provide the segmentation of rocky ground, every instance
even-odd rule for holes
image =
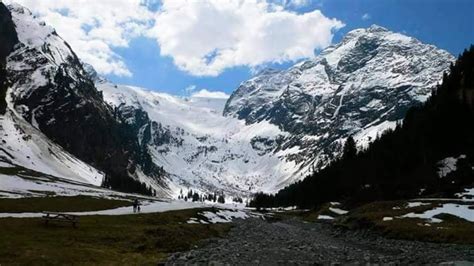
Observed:
[[[167,264],[203,264],[220,265],[224,264],[239,265],[271,265],[280,264],[284,265],[317,264],[364,264],[377,263],[398,265],[417,264],[430,264],[445,263],[449,265],[474,265],[474,254],[474,246],[467,246],[387,239],[373,233],[365,231],[349,231],[337,228],[328,223],[307,223],[295,218],[287,220],[271,222],[258,218],[243,220],[238,220],[225,239],[208,239],[202,247],[186,252],[173,254],[169,258]]]

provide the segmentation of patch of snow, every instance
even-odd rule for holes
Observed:
[[[32,170],[49,175],[60,177],[74,181],[92,184],[98,186],[102,183],[104,176],[102,172],[83,162],[49,139],[42,133],[13,112],[9,111],[3,116],[0,116],[0,132],[2,140],[0,144],[0,157],[4,157],[9,158],[10,163],[21,166],[24,166]]]
[[[434,223],[438,223],[443,220],[433,217],[440,214],[448,214],[453,215],[471,222],[474,222],[474,209],[470,209],[471,205],[464,205],[451,203],[447,203],[442,205],[441,207],[437,207],[431,210],[429,210],[423,213],[409,213],[402,216],[404,218],[417,218],[426,219]]]
[[[198,208],[202,208],[209,207],[208,205],[197,203],[181,201],[150,201],[146,202],[142,202],[141,209],[140,213],[154,213],[170,211],[175,210],[180,210]],[[127,215],[134,214],[132,205],[129,207],[122,207],[114,209],[96,211],[84,212],[68,212],[66,213],[80,216],[101,215]],[[0,218],[10,217],[21,218],[40,217],[44,215],[40,212],[36,213],[0,213]]]
[[[430,205],[430,203],[414,202],[408,202],[407,207],[408,208],[412,208],[426,205]]]
[[[333,220],[334,218],[330,216],[326,215],[318,215],[317,219],[320,220]]]
[[[467,188],[463,191],[465,192],[457,193],[456,196],[462,199],[474,199],[474,188]]]
[[[205,217],[211,223],[227,223],[232,222],[233,219],[245,219],[249,217],[247,213],[246,212],[237,210],[237,211],[224,210],[220,210],[216,212],[205,211],[200,214]]]
[[[383,217],[383,219],[381,220],[386,221],[392,221],[393,219],[393,217]]]
[[[329,207],[329,209],[330,211],[339,215],[343,215],[348,213],[348,211],[340,209],[339,208]]]
[[[359,132],[354,136],[354,140],[355,140],[359,149],[364,149],[368,147],[370,143],[377,139],[381,134],[388,130],[392,130],[396,128],[398,122],[400,121],[384,121],[378,124],[372,124],[367,126]]]

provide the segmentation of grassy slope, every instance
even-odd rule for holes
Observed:
[[[335,218],[333,221],[335,225],[352,230],[363,230],[370,229],[383,235],[390,238],[414,240],[443,243],[474,244],[474,223],[465,220],[451,215],[443,214],[435,217],[444,220],[440,223],[429,223],[423,219],[413,218],[403,218],[401,219],[395,218],[411,212],[421,213],[447,202],[433,202],[429,205],[425,205],[417,207],[406,208],[406,201],[383,201],[366,204],[352,210],[346,215],[340,216],[328,210],[331,204],[323,204],[317,208],[310,210],[297,210],[276,212],[272,213],[272,219],[276,220],[296,217],[308,222],[329,222],[326,220],[318,220],[318,215],[328,215]],[[393,221],[383,221],[383,217],[393,217]],[[348,208],[341,207],[343,210]]]
[[[427,223],[425,220],[416,218],[403,218],[401,219],[395,218],[391,221],[383,221],[383,217],[398,217],[411,212],[422,213],[439,205],[442,202],[432,202],[431,204],[407,209],[402,207],[399,209],[393,209],[404,205],[403,201],[384,201],[382,202],[376,202],[364,205],[351,211],[348,216],[338,220],[338,224],[352,229],[369,228],[380,232],[386,236],[401,239],[417,240],[434,242],[447,243],[474,244],[474,223],[465,220],[451,215],[444,214],[435,217],[444,220],[440,223]]]
[[[52,224],[46,225],[38,218],[21,219],[9,218],[0,219],[0,265],[13,263],[20,264],[123,264],[155,265],[166,258],[169,253],[186,250],[197,244],[202,239],[222,236],[231,226],[227,224],[210,225],[196,224],[187,224],[186,221],[191,217],[195,217],[200,210],[184,210],[163,213],[119,216],[93,216],[81,217],[79,227],[75,229],[68,224]]]

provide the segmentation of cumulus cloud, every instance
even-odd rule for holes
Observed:
[[[161,8],[155,15],[155,24],[148,34],[157,40],[160,46],[162,55],[171,57],[180,69],[198,76],[218,76],[224,69],[240,66],[246,66],[253,67],[265,63],[291,61],[314,56],[314,50],[323,48],[331,43],[334,31],[344,26],[342,22],[336,19],[327,18],[318,10],[303,14],[299,14],[286,10],[281,6],[262,1],[206,0],[199,1],[187,0],[163,0]]]
[[[82,60],[94,66],[97,71],[102,74],[112,74],[120,76],[130,76],[131,73],[122,59],[113,49],[116,47],[128,47],[129,41],[133,38],[137,36],[143,35],[146,30],[149,29],[153,18],[152,14],[147,7],[143,5],[141,0],[72,0],[14,0],[16,2],[28,8],[48,24],[53,26],[61,37],[67,41]],[[13,0],[6,0],[9,2],[13,2]]]
[[[363,14],[362,18],[361,16],[362,20],[369,20],[371,18],[370,14],[366,13],[364,14]]]
[[[170,56],[178,68],[195,76],[216,76],[226,69],[238,66],[246,66],[253,68],[267,63],[291,61],[314,56],[314,50],[323,48],[331,43],[334,31],[344,26],[341,21],[324,16],[319,10],[301,14],[290,11],[290,7],[300,7],[308,4],[310,0],[168,0],[6,0],[6,2],[14,1],[27,7],[47,23],[56,28],[57,32],[67,41],[82,60],[92,65],[101,74],[111,74],[119,76],[132,76],[131,72],[122,58],[115,52],[117,47],[126,48],[132,39],[141,36],[152,38],[158,42],[162,56]]]
[[[284,1],[285,6],[293,7],[296,8],[300,8],[309,5],[311,1],[309,0],[286,0]]]
[[[230,97],[230,95],[220,91],[210,91],[206,89],[201,89],[201,90],[196,92],[191,95],[191,97],[198,98],[209,98],[222,99],[226,99]]]

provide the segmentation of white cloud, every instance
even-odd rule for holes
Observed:
[[[371,19],[371,18],[370,14],[366,13],[364,14],[363,14],[362,18],[361,16],[362,20],[367,20]]]
[[[341,21],[327,18],[318,10],[303,14],[299,14],[285,10],[282,6],[269,3],[265,1],[204,0],[200,1],[186,0],[164,0],[161,8],[155,15],[155,25],[149,33],[149,36],[156,38],[161,48],[161,55],[171,57],[179,68],[194,75],[203,76],[217,76],[225,69],[238,66],[246,66],[253,67],[265,63],[291,61],[314,56],[314,50],[326,47],[332,42],[333,31],[345,26]]]
[[[67,41],[82,60],[94,66],[97,71],[102,74],[112,74],[120,76],[130,76],[131,73],[121,57],[113,51],[113,47],[127,47],[131,38],[144,34],[144,31],[148,29],[152,23],[152,14],[145,6],[141,5],[141,0],[24,0],[13,0],[16,2],[28,8],[46,22],[54,27],[60,36]],[[12,0],[7,0],[7,2],[12,2]]]
[[[49,24],[55,28],[61,37],[67,41],[82,60],[92,65],[101,74],[111,74],[121,76],[132,76],[131,72],[124,61],[115,51],[116,47],[126,48],[134,37],[144,36],[156,39],[160,47],[161,55],[171,57],[178,68],[196,76],[216,76],[226,69],[238,66],[247,66],[251,68],[267,63],[291,61],[314,56],[314,50],[323,48],[331,43],[334,31],[344,26],[343,22],[328,18],[317,10],[302,14],[289,11],[290,7],[299,7],[309,4],[310,0],[164,0],[159,5],[159,0],[6,0],[5,2],[15,1],[27,7]],[[154,6],[153,12],[146,6]]]
[[[190,85],[188,86],[184,89],[185,93],[189,95],[190,93],[194,92],[197,88],[197,86],[195,85]]]
[[[309,0],[286,0],[285,2],[285,6],[287,6],[295,8],[300,8],[309,5],[311,1]]]
[[[230,97],[230,95],[220,91],[210,91],[206,89],[201,89],[201,90],[192,94],[191,97],[198,98],[211,98],[222,99],[226,99]]]

